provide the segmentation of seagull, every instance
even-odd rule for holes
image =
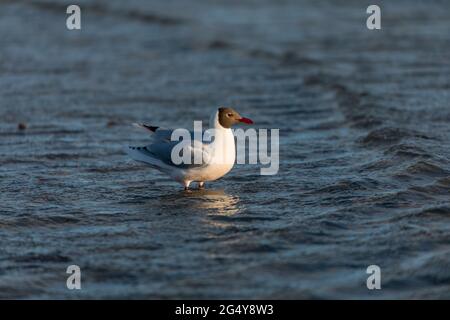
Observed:
[[[186,163],[182,162],[179,164],[173,161],[172,152],[181,141],[172,141],[171,137],[174,129],[164,129],[159,127],[143,124],[133,124],[136,126],[143,129],[147,132],[152,134],[153,142],[147,146],[139,147],[130,146],[126,148],[126,151],[131,158],[137,161],[145,163],[167,175],[184,186],[184,190],[188,190],[191,182],[198,182],[198,189],[203,189],[206,181],[213,181],[222,177],[230,171],[234,166],[236,155],[234,136],[231,129],[232,126],[239,123],[253,124],[253,121],[248,118],[243,117],[233,109],[228,107],[220,107],[212,113],[209,124],[210,128],[201,135],[204,137],[202,141],[192,139],[196,133],[191,131],[189,133],[193,142],[188,144],[186,149],[190,154],[190,158],[200,156],[201,161],[195,161],[192,163]]]

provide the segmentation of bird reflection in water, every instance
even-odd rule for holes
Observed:
[[[202,189],[198,190],[181,191],[178,193],[173,193],[168,195],[155,197],[150,202],[146,202],[146,208],[151,208],[152,212],[158,211],[165,215],[175,215],[180,218],[172,222],[175,224],[183,223],[180,221],[185,221],[190,224],[192,219],[200,219],[204,225],[208,225],[215,228],[224,229],[236,223],[235,217],[240,214],[243,210],[239,196],[235,194],[231,194],[220,189]]]
[[[231,195],[227,194],[224,190],[219,189],[215,190],[211,189],[204,189],[185,193],[185,197],[194,200],[195,206],[196,208],[206,210],[211,215],[228,216],[232,216],[239,213],[239,197],[235,195]]]

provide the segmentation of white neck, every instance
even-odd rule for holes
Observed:
[[[225,163],[227,164],[234,163],[236,155],[235,147],[234,136],[230,128],[225,128],[220,124],[218,120],[218,116],[219,112],[217,111],[213,113],[210,119],[210,128],[214,130],[214,141],[211,146],[214,150],[214,157],[217,163]]]
[[[212,114],[209,121],[209,127],[212,129],[217,129],[221,128],[225,129],[220,124],[218,118],[218,114],[219,114],[218,110]]]

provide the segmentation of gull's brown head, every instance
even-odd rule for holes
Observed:
[[[231,108],[227,107],[221,107],[217,110],[219,111],[218,116],[218,120],[221,126],[225,128],[231,128],[234,124],[243,123],[249,124],[253,124],[253,121],[248,118],[242,117],[238,112]]]

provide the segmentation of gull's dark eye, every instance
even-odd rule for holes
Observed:
[[[227,115],[228,117],[232,117],[233,114],[232,113],[228,113]]]

